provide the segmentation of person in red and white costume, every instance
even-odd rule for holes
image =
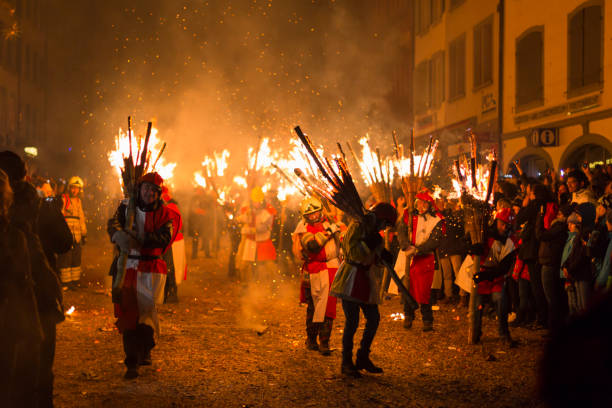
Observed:
[[[183,232],[183,218],[178,206],[178,202],[173,198],[167,186],[163,186],[161,198],[172,214],[173,228],[173,235],[172,244],[163,256],[168,268],[168,272],[164,292],[164,303],[178,303],[178,286],[187,277],[187,269],[185,251],[185,242]]]
[[[433,198],[426,190],[416,194],[415,207],[417,214],[410,214],[408,209],[404,210],[402,220],[398,224],[398,238],[401,250],[400,255],[407,258],[406,264],[410,264],[409,275],[404,277],[404,281],[407,285],[410,293],[415,300],[419,303],[423,322],[423,331],[433,331],[433,314],[430,302],[430,297],[435,268],[435,249],[439,246],[444,235],[445,226],[442,214],[437,209]],[[404,328],[411,328],[415,315],[415,310],[404,301]],[[411,223],[412,229],[409,237],[409,223]]]
[[[241,224],[241,240],[236,258],[239,265],[239,275],[242,282],[247,283],[253,280],[272,283],[275,268],[274,263],[276,259],[276,250],[272,238],[272,231],[274,224],[274,219],[277,214],[277,210],[266,202],[264,193],[260,187],[254,187],[251,192],[249,203],[241,208],[236,220]]]
[[[143,175],[139,183],[134,225],[126,225],[126,220],[128,201],[124,200],[119,206],[113,218],[109,220],[107,230],[112,242],[122,250],[129,252],[126,268],[124,283],[121,289],[120,303],[115,303],[116,324],[123,337],[123,345],[126,356],[124,361],[127,367],[125,378],[137,378],[139,365],[151,365],[151,351],[155,344],[154,335],[159,333],[159,321],[156,309],[156,304],[162,303],[167,271],[167,266],[162,256],[172,243],[173,235],[173,215],[160,198],[163,180],[156,172]],[[117,257],[110,270],[114,280],[117,276]]]
[[[323,209],[321,201],[313,197],[308,197],[301,204],[301,211],[303,218],[298,224],[292,236],[293,244],[293,252],[296,258],[303,261],[302,269],[303,275],[300,291],[300,301],[307,304],[306,323],[306,330],[307,334],[306,347],[311,350],[317,350],[326,356],[331,355],[329,343],[333,322],[336,316],[336,298],[329,295],[330,287],[339,266],[339,226],[329,221],[323,214]]]
[[[471,328],[468,343],[473,344],[479,343],[481,335],[482,315],[485,297],[490,296],[496,311],[498,323],[498,333],[501,339],[506,345],[513,347],[516,343],[512,340],[508,327],[508,298],[505,286],[506,278],[511,272],[515,262],[517,253],[517,240],[511,233],[511,227],[513,219],[512,209],[504,208],[496,212],[494,225],[490,226],[486,232],[484,244],[477,245],[472,248],[472,253],[477,252],[481,254],[480,271],[473,278],[478,290],[472,291],[474,298],[471,302],[470,318]]]

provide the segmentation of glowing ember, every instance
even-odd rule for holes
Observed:
[[[69,316],[73,314],[75,310],[75,306],[72,306],[64,313]]]
[[[390,316],[393,321],[398,321],[406,319],[403,313],[394,313],[390,315]]]

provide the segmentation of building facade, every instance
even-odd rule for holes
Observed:
[[[604,0],[561,0],[542,2],[534,2],[526,0],[505,1],[505,67],[503,144],[504,158],[504,169],[508,169],[513,160],[520,159],[522,165],[530,174],[535,176],[547,167],[562,169],[582,166],[585,162],[591,165],[609,163],[612,156],[612,92],[604,85],[612,76],[612,37],[609,30],[612,25],[612,6]]]
[[[415,48],[414,93],[414,128],[417,141],[432,134],[440,140],[441,154],[444,159],[453,159],[469,151],[466,135],[468,128],[475,134],[483,152],[497,148],[499,139],[498,102],[499,18],[496,2],[488,0],[415,0]]]
[[[536,176],[549,166],[557,169],[612,162],[612,94],[605,88],[605,79],[612,74],[612,53],[605,51],[612,49],[612,36],[608,35],[612,20],[612,8],[603,0],[554,0],[533,2],[528,0],[415,0],[414,130],[417,137],[435,135],[445,147],[441,157],[451,159],[468,151],[466,133],[468,129],[475,133],[482,152],[496,148],[504,171],[512,170],[512,161],[519,160],[529,175]]]
[[[41,0],[0,0],[0,148],[23,152],[25,147],[33,147],[40,149],[46,142],[47,125],[46,110],[47,41],[45,33],[46,28],[45,9],[48,2]]]

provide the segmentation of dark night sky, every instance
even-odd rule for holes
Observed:
[[[362,137],[368,130],[374,137],[400,125],[390,109],[388,98],[390,87],[387,72],[400,51],[397,29],[403,23],[378,25],[367,5],[374,2],[347,0],[329,1],[231,0],[210,1],[126,0],[53,0],[49,38],[51,92],[49,105],[50,133],[62,152],[73,146],[71,157],[81,155],[74,165],[91,167],[97,171],[107,165],[106,156],[119,126],[124,126],[128,115],[135,115],[139,129],[144,130],[144,122],[153,119],[168,144],[167,160],[182,159],[176,172],[193,173],[204,155],[214,149],[245,150],[260,134],[281,141],[289,138],[289,129],[298,124],[311,133],[315,140],[334,142],[339,139]]]

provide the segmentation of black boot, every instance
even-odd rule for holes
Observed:
[[[146,350],[142,355],[142,356],[139,360],[139,365],[144,366],[148,366],[152,365],[151,352],[151,350]]]
[[[356,378],[360,378],[362,377],[358,370],[358,369],[352,361],[352,358],[343,358],[342,364],[341,367],[341,373],[349,377]]]
[[[317,337],[319,330],[319,323],[313,323],[312,320],[307,320],[307,332],[306,347],[308,350],[319,351],[319,345],[317,342]]]
[[[329,342],[332,330],[333,320],[325,316],[325,320],[320,324],[319,331],[319,351],[322,355],[327,356],[331,355],[331,351],[329,347]]]
[[[138,377],[139,373],[138,372],[138,365],[131,365],[127,367],[127,370],[124,376],[125,379],[133,379],[137,377]]]
[[[383,373],[383,369],[379,367],[375,366],[369,358],[369,353],[362,350],[358,350],[357,355],[355,366],[360,370],[363,369],[371,373]]]
[[[430,332],[434,330],[433,326],[433,322],[431,321],[423,321],[423,326],[422,331],[425,332]]]

